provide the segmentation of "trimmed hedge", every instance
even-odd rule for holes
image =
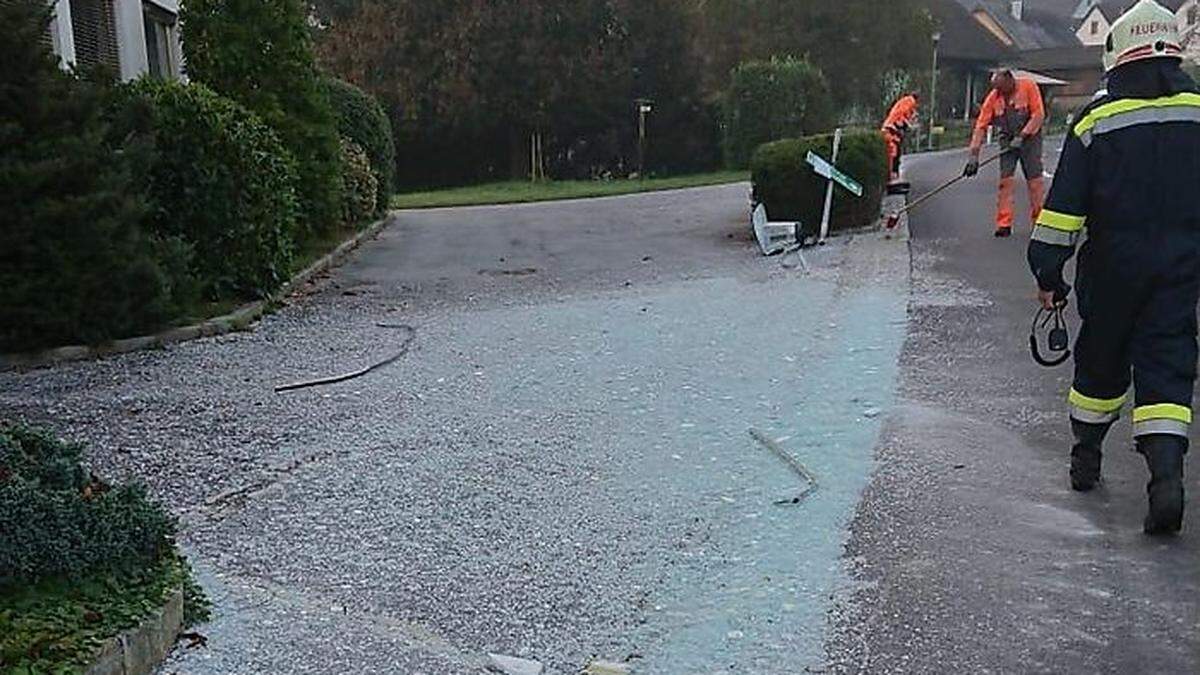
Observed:
[[[180,18],[183,48],[189,77],[253,111],[276,132],[294,158],[299,181],[300,214],[306,235],[317,235],[331,231],[340,221],[341,186],[339,180],[339,149],[334,117],[313,53],[309,3],[301,0],[182,0]]]
[[[75,77],[61,69],[45,38],[50,20],[50,4],[30,1],[0,3],[0,23],[6,27],[0,46],[0,156],[0,353],[82,342],[96,343],[158,327],[192,297],[188,273],[188,246],[177,239],[152,236],[143,226],[150,213],[139,172],[153,152],[146,142],[122,133],[108,115],[113,94],[108,81]]]
[[[388,209],[390,199],[395,187],[395,175],[396,163],[394,139],[391,124],[381,104],[373,97],[358,87],[342,80],[326,78],[325,83],[331,105],[334,111],[339,135],[354,142],[366,152],[378,186],[375,212],[382,213]]]
[[[788,57],[782,59],[774,58],[769,61],[753,61],[741,64],[733,70],[731,85],[725,101],[725,127],[724,150],[727,165],[731,168],[746,168],[756,148],[761,144],[778,139],[799,137],[829,130],[834,125],[833,101],[828,84],[820,69],[805,60]]]
[[[155,155],[148,172],[153,209],[152,228],[160,234],[182,238],[194,247],[193,269],[208,299],[264,297],[289,277],[298,218],[297,175],[292,158],[273,131],[249,110],[201,85],[146,78],[125,87],[125,103],[141,116],[142,131],[154,137]]]
[[[809,150],[827,159],[831,157],[833,134],[782,140],[762,145],[754,154],[751,164],[751,176],[754,200],[763,203],[772,221],[800,221],[806,233],[815,234],[819,229],[824,203],[827,180],[817,175],[806,161]],[[846,132],[842,139],[837,166],[864,186],[864,196],[859,198],[836,186],[830,231],[864,226],[878,219],[887,176],[885,147],[881,135],[875,131]]]
[[[372,169],[368,156],[361,146],[351,140],[341,139],[341,148],[343,191],[343,220],[346,225],[355,226],[363,223],[373,216],[376,211],[379,192],[377,179]]]
[[[64,576],[74,578],[104,570],[134,570],[153,563],[174,552],[175,520],[147,498],[144,488],[134,485],[111,487],[94,480],[80,466],[82,451],[78,445],[64,443],[45,433],[18,426],[0,425],[0,587],[17,582],[30,582],[49,577]]]

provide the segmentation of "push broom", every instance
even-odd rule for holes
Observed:
[[[961,174],[939,186],[900,209],[889,215],[886,220],[886,229],[891,230],[898,226],[901,216],[910,212],[939,194],[967,178],[966,174]],[[1003,150],[979,164],[980,168],[993,163],[1015,148]]]

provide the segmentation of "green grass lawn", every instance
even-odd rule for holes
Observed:
[[[398,194],[393,197],[392,208],[399,209],[446,207],[536,202],[608,196],[731,183],[748,180],[748,173],[744,171],[723,171],[663,178],[580,181],[548,181],[544,182],[510,181],[429,191]]]

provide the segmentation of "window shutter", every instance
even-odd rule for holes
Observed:
[[[74,39],[77,65],[82,68],[104,66],[114,70],[119,70],[120,64],[117,45],[113,0],[70,0],[72,29]]]

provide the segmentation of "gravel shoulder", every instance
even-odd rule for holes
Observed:
[[[737,185],[567,204],[408,212],[349,264],[264,321],[258,330],[60,368],[0,375],[0,408],[90,442],[94,464],[106,475],[139,477],[182,514],[185,542],[217,604],[208,648],[177,653],[164,672],[473,672],[489,651],[536,659],[553,672],[574,672],[593,657],[630,662],[642,672],[776,672],[823,666],[833,598],[847,589],[842,559],[848,526],[871,471],[881,423],[892,411],[907,314],[907,245],[869,235],[839,241],[807,255],[814,272],[805,278],[758,257],[745,230],[747,186]],[[277,396],[275,384],[352,370],[391,354],[401,336],[377,322],[413,326],[415,349],[399,363],[368,378]],[[750,439],[749,427],[763,428],[820,477],[820,490],[800,506],[776,506],[804,487],[789,467]]]

